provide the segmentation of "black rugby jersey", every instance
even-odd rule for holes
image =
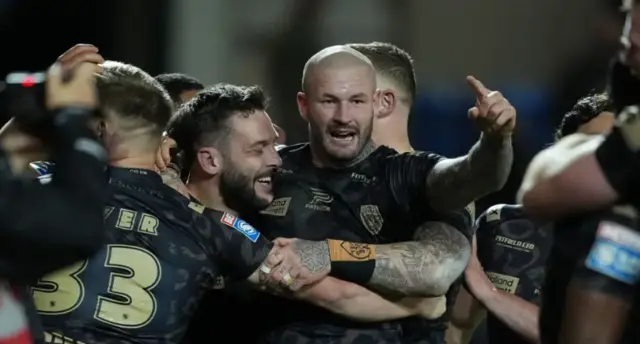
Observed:
[[[521,205],[513,205],[499,204],[491,207],[478,218],[476,234],[478,258],[489,278],[496,288],[508,293],[516,295],[525,300],[540,305],[541,291],[544,280],[545,264],[551,248],[553,235],[550,225],[535,222],[524,216]],[[521,336],[511,330],[488,311],[487,320],[487,334],[490,343],[528,343]]]
[[[151,170],[111,168],[109,172],[109,186],[111,195],[104,209],[104,218],[108,233],[108,244],[92,257],[42,278],[32,291],[36,305],[44,323],[46,340],[53,343],[178,343],[182,338],[196,306],[207,290],[214,289],[220,276],[243,281],[256,270],[272,249],[272,244],[251,226],[236,216],[207,209],[190,201],[163,183],[161,177]]]
[[[378,147],[368,158],[352,167],[337,170],[316,168],[312,163],[309,144],[298,144],[280,150],[283,163],[273,180],[275,197],[270,206],[255,216],[245,216],[249,222],[259,228],[272,239],[276,237],[295,237],[310,240],[334,239],[381,244],[411,240],[415,229],[426,220],[436,221],[437,215],[429,206],[426,197],[426,177],[442,156],[424,152],[401,154],[387,147]],[[273,329],[264,341],[272,343],[395,343],[401,341],[402,333],[399,322],[373,323],[357,323],[335,316],[327,311],[295,301],[274,300],[268,301],[263,299],[264,304],[259,308],[281,310],[281,317],[271,317]]]
[[[554,233],[554,244],[547,265],[547,272],[540,319],[542,343],[559,343],[557,339],[560,331],[568,285],[573,278],[577,278],[582,285],[596,285],[612,292],[618,297],[633,303],[633,309],[620,343],[640,343],[640,329],[637,325],[640,317],[640,236],[637,232],[638,228],[637,212],[629,206],[621,205],[587,215],[573,217],[556,223]],[[632,239],[630,243],[624,243],[624,239]]]

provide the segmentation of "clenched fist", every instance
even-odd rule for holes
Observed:
[[[468,110],[468,116],[477,123],[484,134],[496,136],[507,136],[513,133],[516,123],[516,110],[500,92],[487,89],[481,82],[472,76],[468,76],[466,80],[476,95],[476,101],[475,106]]]

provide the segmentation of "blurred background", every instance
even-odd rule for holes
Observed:
[[[615,49],[623,18],[618,13],[619,0],[248,0],[56,0],[0,0],[0,35],[3,39],[0,68],[0,77],[13,70],[36,71],[47,67],[64,51],[77,43],[93,43],[105,58],[134,64],[154,75],[164,72],[184,72],[208,83],[225,82],[262,85],[274,100],[270,113],[275,121],[287,131],[289,143],[306,141],[306,126],[297,113],[294,96],[299,89],[302,67],[311,54],[328,45],[355,42],[388,41],[406,50],[414,57],[420,93],[412,116],[411,133],[414,147],[450,156],[463,155],[478,137],[478,132],[469,122],[465,113],[475,100],[464,80],[466,75],[475,75],[490,88],[502,91],[518,110],[517,161],[509,186],[501,193],[487,198],[480,207],[499,202],[510,202],[529,158],[551,140],[552,128],[578,98],[603,87],[608,60]]]

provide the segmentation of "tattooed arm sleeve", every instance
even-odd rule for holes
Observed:
[[[372,288],[383,292],[417,296],[429,296],[444,295],[451,285],[462,273],[468,261],[470,253],[470,242],[457,228],[444,222],[426,222],[417,229],[413,241],[376,246],[376,261],[374,273],[368,284]]]
[[[434,209],[441,211],[452,211],[463,207],[481,197],[501,189],[507,181],[513,162],[513,148],[510,138],[491,139],[484,136],[472,147],[467,155],[452,159],[445,159],[437,163],[427,176],[426,185],[427,198]]]

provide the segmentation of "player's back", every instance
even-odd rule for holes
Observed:
[[[206,290],[212,288],[218,273],[212,261],[215,254],[207,243],[206,233],[194,229],[194,223],[202,208],[163,184],[160,176],[153,171],[137,169],[110,168],[109,181],[111,194],[103,212],[108,234],[108,244],[100,251],[88,259],[42,278],[33,290],[36,305],[42,317],[48,342],[101,343],[178,343],[183,335],[196,305]],[[68,221],[73,226],[73,218]]]
[[[476,232],[478,257],[487,275],[496,288],[519,297],[532,303],[539,304],[544,277],[545,263],[550,251],[552,243],[552,229],[550,225],[534,221],[526,217],[521,206],[516,205],[498,204],[490,208],[478,218]],[[491,343],[528,343],[525,339],[510,329],[494,316],[487,314],[487,335]]]

